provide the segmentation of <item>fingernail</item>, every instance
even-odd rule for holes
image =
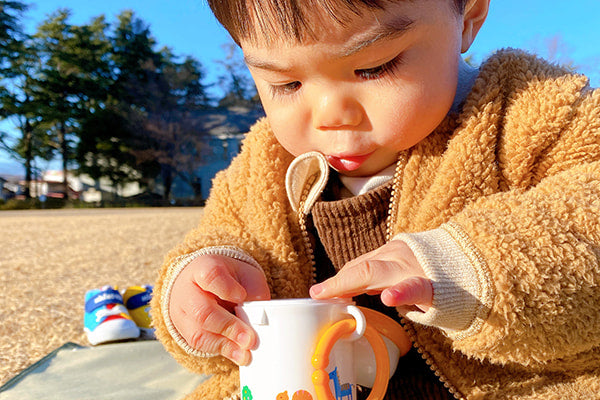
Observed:
[[[250,347],[251,337],[248,333],[244,332],[241,332],[237,337],[237,342],[240,346],[244,348],[248,348]]]
[[[235,362],[239,365],[244,365],[246,357],[245,356],[245,351],[243,350],[237,349],[239,350],[234,350],[232,353],[232,357]]]
[[[322,285],[318,284],[316,285],[315,285],[310,288],[310,293],[312,297],[313,297],[317,296],[323,292],[323,288]]]
[[[381,299],[384,304],[391,307],[394,306],[398,306],[401,304],[398,304],[398,300],[401,294],[398,290],[389,288],[384,290],[381,294]]]
[[[233,294],[232,298],[234,303],[243,303],[245,299],[247,296],[246,292],[240,289],[240,290]]]

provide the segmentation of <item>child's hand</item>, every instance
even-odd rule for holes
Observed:
[[[363,293],[372,294],[381,294],[381,301],[388,306],[410,306],[415,305],[425,312],[431,306],[433,297],[433,290],[430,280],[426,278],[425,273],[408,246],[403,241],[397,240],[392,241],[377,249],[361,256],[349,262],[333,277],[319,284],[313,286],[310,290],[311,298],[322,299],[337,297],[352,297]]]
[[[256,345],[256,332],[233,314],[233,306],[244,301],[270,299],[270,291],[263,273],[253,266],[241,261],[221,255],[205,255],[197,258],[185,267],[174,283],[169,304],[169,310],[172,322],[177,330],[191,347],[203,352],[222,355],[240,365],[246,365],[250,360],[250,349]]]

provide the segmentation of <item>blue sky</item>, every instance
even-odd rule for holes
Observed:
[[[505,47],[516,47],[525,49],[560,62],[568,62],[590,77],[592,86],[600,87],[600,0],[549,1],[545,0],[492,0],[488,18],[469,53],[478,63],[496,50]],[[30,0],[31,8],[26,14],[25,27],[28,32],[33,32],[36,26],[50,13],[61,7],[72,9],[71,23],[78,24],[89,22],[93,16],[105,14],[109,22],[114,22],[120,11],[130,9],[150,26],[151,31],[160,46],[168,46],[178,55],[192,55],[203,64],[208,74],[206,83],[215,82],[219,74],[217,61],[226,58],[222,46],[230,41],[225,30],[219,26],[203,0],[180,0],[167,2],[163,0],[104,0],[100,1],[82,0]],[[7,168],[7,156],[0,151],[0,173],[14,172],[14,162]]]

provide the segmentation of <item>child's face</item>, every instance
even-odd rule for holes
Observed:
[[[454,12],[450,1],[420,0],[413,2],[399,1],[388,5],[384,10],[370,11],[359,17],[355,17],[344,27],[333,22],[325,22],[318,33],[318,40],[300,44],[282,40],[268,45],[241,41],[241,46],[271,126],[279,142],[291,153],[296,156],[308,151],[318,151],[324,154],[333,168],[347,176],[369,176],[394,163],[399,152],[416,144],[433,131],[445,117],[453,102],[457,85],[458,67],[463,39],[463,18]]]

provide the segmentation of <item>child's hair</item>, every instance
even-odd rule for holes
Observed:
[[[352,16],[361,15],[366,11],[372,9],[383,9],[386,3],[401,1],[413,2],[419,0],[208,0],[208,4],[215,16],[230,34],[234,41],[238,44],[243,40],[254,42],[261,40],[271,41],[276,38],[292,39],[300,43],[309,38],[316,39],[315,28],[319,21],[315,16],[314,10],[321,10],[320,15],[325,15],[343,26]],[[466,0],[444,0],[453,2],[453,7],[457,13],[463,13]]]

